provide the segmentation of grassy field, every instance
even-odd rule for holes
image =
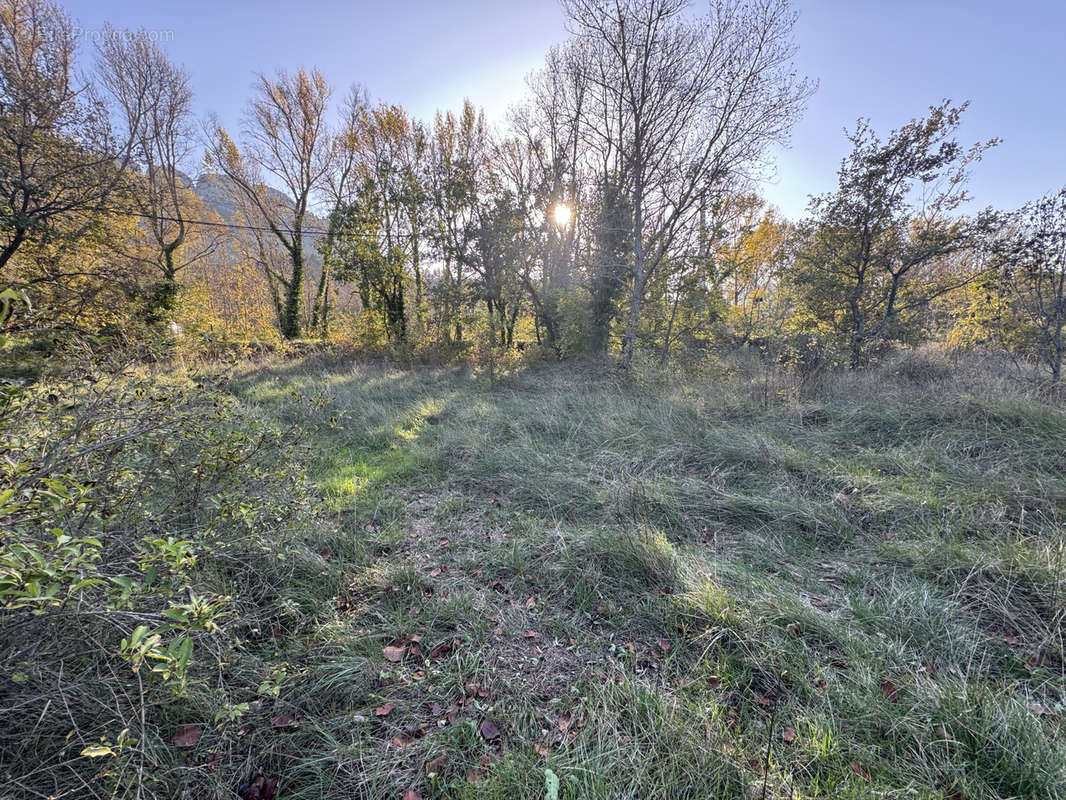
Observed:
[[[309,544],[316,564],[288,588],[294,625],[257,651],[278,695],[244,743],[202,743],[238,753],[281,781],[279,797],[458,798],[1058,798],[1066,796],[1063,622],[1066,605],[1066,412],[981,373],[914,356],[883,369],[825,380],[811,390],[760,403],[761,393],[733,375],[620,377],[572,365],[538,368],[494,384],[460,369],[404,369],[321,358],[241,370],[229,386],[245,405],[313,432],[308,472],[326,498],[325,524]]]

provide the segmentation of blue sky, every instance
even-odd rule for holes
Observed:
[[[763,193],[791,217],[801,216],[808,196],[832,189],[839,160],[848,150],[842,131],[860,116],[868,116],[877,130],[885,133],[945,98],[971,101],[962,134],[967,143],[997,136],[1005,140],[975,168],[971,189],[976,205],[1011,208],[1066,184],[1066,4],[1066,0],[793,0],[801,15],[796,33],[799,46],[798,68],[821,83],[787,150],[776,153],[777,175]],[[109,20],[113,25],[161,32],[167,50],[191,72],[199,113],[216,112],[227,126],[237,127],[255,72],[317,66],[341,91],[354,81],[366,86],[373,97],[405,106],[416,115],[428,119],[436,108],[456,108],[466,96],[485,108],[491,120],[502,120],[508,105],[522,95],[525,75],[540,64],[546,48],[566,37],[564,16],[555,0],[395,0],[391,2],[196,0],[148,3],[135,0],[67,0],[64,5],[88,35]]]

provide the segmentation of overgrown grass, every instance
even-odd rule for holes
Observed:
[[[236,729],[203,717],[171,721],[204,727],[198,747],[175,753],[177,783],[204,796],[230,797],[240,780],[256,773],[279,777],[281,798],[398,798],[410,788],[424,798],[541,798],[557,776],[560,798],[1055,798],[1066,796],[1063,622],[1066,611],[1066,411],[978,368],[909,360],[767,397],[764,383],[719,367],[700,378],[641,371],[625,379],[605,369],[568,365],[537,368],[493,384],[463,369],[405,369],[323,357],[242,369],[228,388],[258,415],[300,425],[312,437],[307,469],[327,508],[324,530],[307,539],[308,568],[296,571],[282,590],[301,621],[245,646],[258,674],[275,669],[278,696],[250,710]],[[281,713],[295,720],[279,728],[269,721]]]

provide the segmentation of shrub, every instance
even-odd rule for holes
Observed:
[[[297,435],[242,412],[231,398],[203,388],[124,374],[105,378],[89,366],[68,382],[4,387],[0,400],[0,669],[0,706],[8,710],[0,741],[0,759],[14,784],[33,794],[122,796],[140,785],[139,794],[172,796],[174,724],[206,722],[228,692],[215,681],[213,704],[206,701],[209,677],[231,667],[243,640],[277,625],[290,611],[279,590],[294,560],[286,556],[299,546],[293,531],[305,527],[311,512],[298,470]]]

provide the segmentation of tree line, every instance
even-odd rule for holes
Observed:
[[[866,119],[855,123],[834,191],[812,198],[804,218],[792,222],[765,204],[757,191],[774,145],[784,145],[816,85],[795,72],[794,12],[786,0],[717,0],[700,7],[687,0],[563,0],[571,37],[550,51],[502,126],[493,129],[472,102],[425,122],[355,86],[342,96],[321,72],[304,69],[256,77],[239,132],[193,117],[190,78],[146,32],[107,29],[88,54],[78,52],[74,23],[54,0],[0,0],[0,268],[8,339],[59,341],[71,331],[132,338],[174,323],[240,335],[272,329],[281,339],[351,337],[368,347],[456,356],[477,348],[495,355],[535,349],[545,357],[612,356],[628,368],[638,353],[663,360],[720,348],[750,348],[773,360],[863,365],[894,345],[936,340],[958,347],[995,346],[1042,362],[1057,383],[1066,349],[1066,188],[1014,211],[969,211],[968,176],[996,140],[966,145],[957,136],[967,105],[943,101],[882,137]],[[224,201],[207,203],[205,185]]]

